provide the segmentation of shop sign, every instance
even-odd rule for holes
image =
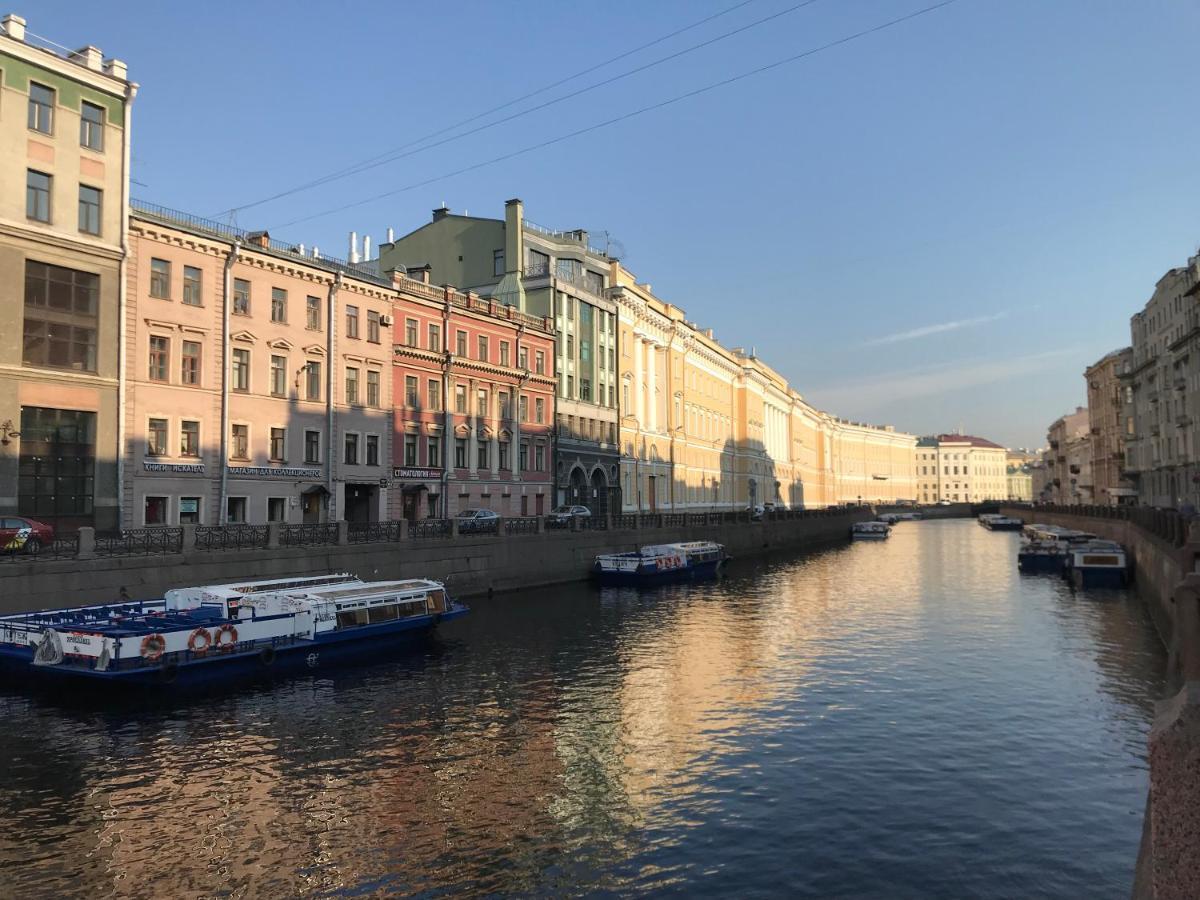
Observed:
[[[319,479],[323,477],[323,471],[318,468],[243,466],[227,466],[227,472],[230,476],[241,477],[272,477],[302,479]]]
[[[204,463],[188,464],[179,464],[144,461],[144,471],[149,472],[177,474],[204,474]]]
[[[392,471],[392,478],[398,480],[413,480],[417,481],[438,480],[442,477],[443,469],[437,468],[394,467]]]
[[[199,498],[181,498],[179,502],[179,513],[198,513],[199,509]]]

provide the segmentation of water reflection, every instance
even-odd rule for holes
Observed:
[[[650,594],[576,586],[478,602],[475,611],[402,661],[304,678],[237,694],[138,710],[0,696],[0,750],[8,762],[0,806],[10,826],[0,835],[0,862],[16,895],[227,896],[509,892],[553,895],[676,889],[696,894],[1071,896],[1128,893],[1145,789],[1144,745],[1164,660],[1143,608],[1126,593],[1076,594],[1061,580],[1017,575],[1014,536],[989,533],[970,522],[901,523],[887,543],[848,546],[805,557],[739,561],[725,581]]]

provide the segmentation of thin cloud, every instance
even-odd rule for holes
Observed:
[[[932,335],[944,333],[997,321],[1005,317],[1008,312],[1002,312],[997,314],[924,326],[913,329],[884,336],[866,341],[862,346],[875,346],[891,344],[918,339]]]

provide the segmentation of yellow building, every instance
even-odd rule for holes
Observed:
[[[772,368],[752,353],[723,347],[711,332],[688,321],[683,310],[655,296],[651,288],[614,260],[610,272],[611,294],[617,303],[622,510],[628,512],[740,509],[759,504],[805,509],[854,502],[886,502],[915,499],[914,436],[883,427],[847,422],[813,408]]]

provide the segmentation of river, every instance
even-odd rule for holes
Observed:
[[[0,692],[2,895],[22,897],[152,897],[449,894],[565,895],[673,893],[741,897],[1128,897],[1147,787],[1146,738],[1166,659],[1141,602],[1127,591],[1075,593],[1060,579],[1016,573],[1016,537],[955,520],[900,523],[887,542],[848,545],[813,554],[737,560],[721,582],[641,592],[574,585],[477,600],[471,613],[401,658],[182,702],[108,705]]]

